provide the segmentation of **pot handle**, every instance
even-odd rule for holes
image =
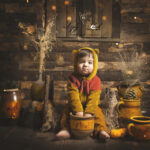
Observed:
[[[132,127],[136,126],[132,123],[130,123],[130,125],[129,123],[127,127],[128,129],[128,133],[132,136],[134,136],[132,132]]]
[[[117,111],[120,115],[120,105],[124,105],[124,101],[119,101],[117,104]]]

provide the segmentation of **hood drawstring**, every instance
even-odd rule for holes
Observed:
[[[90,90],[89,85],[89,80],[82,80],[81,85],[80,92],[83,93],[83,92],[89,94],[89,90],[90,92],[89,88]],[[85,89],[84,91],[82,90]]]

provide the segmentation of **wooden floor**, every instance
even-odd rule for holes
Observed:
[[[121,139],[110,139],[105,142],[103,141],[99,141],[90,137],[86,139],[80,140],[76,139],[62,140],[57,140],[55,139],[55,135],[53,132],[49,132],[43,133],[39,131],[36,131],[32,129],[19,127],[13,126],[0,126],[0,150],[150,150],[150,141],[148,142],[139,142],[132,139],[127,138]]]

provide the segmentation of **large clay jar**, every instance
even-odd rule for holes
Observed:
[[[19,118],[20,114],[21,104],[22,100],[22,96],[20,91],[18,90],[20,89],[6,89],[4,90],[3,90],[1,98],[1,115],[2,115],[1,117],[5,119],[12,119],[14,120]]]
[[[131,122],[128,126],[128,131],[129,135],[133,136],[135,139],[140,140],[149,140],[150,142],[150,117],[144,116],[134,116],[130,118],[132,123]]]
[[[130,118],[133,116],[142,116],[141,107],[140,109],[141,104],[141,100],[139,98],[138,100],[132,99],[128,100],[124,99],[122,99],[118,102],[117,106],[117,110],[119,117],[119,121],[120,127],[127,127],[128,123],[130,123]]]

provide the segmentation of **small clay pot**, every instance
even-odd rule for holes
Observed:
[[[131,122],[128,126],[128,131],[129,135],[133,136],[135,139],[140,140],[150,140],[150,117],[144,116],[134,116],[130,118],[130,119],[132,123]]]
[[[32,84],[31,89],[31,96],[32,100],[42,101],[44,98],[44,83],[40,83],[36,82]]]

